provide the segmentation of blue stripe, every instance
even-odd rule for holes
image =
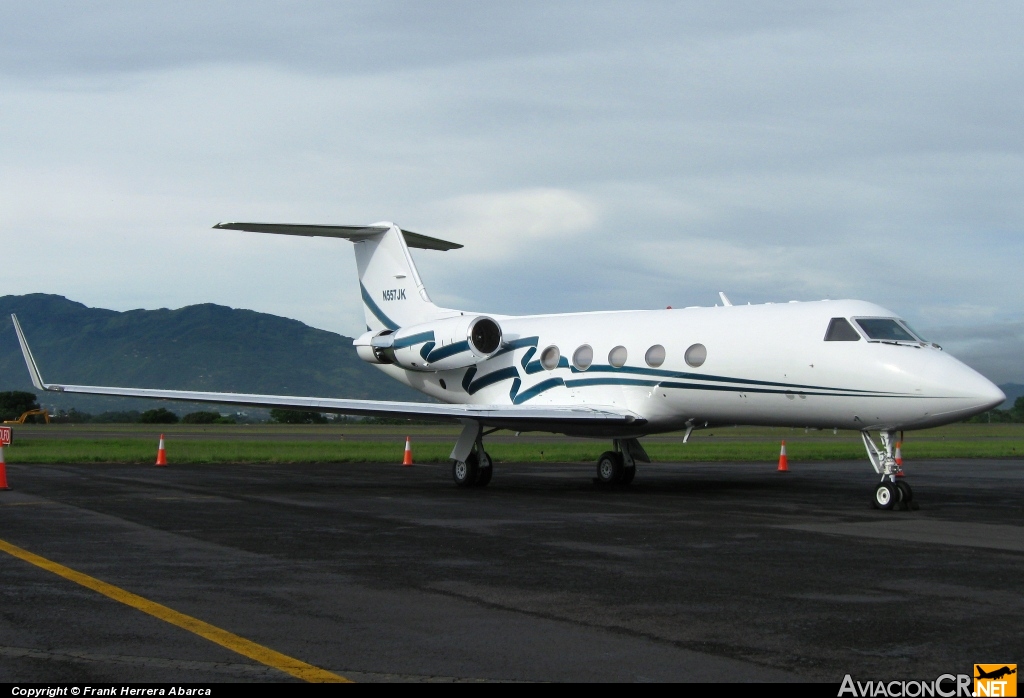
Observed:
[[[571,372],[575,374],[582,373],[624,373],[671,378],[740,384],[771,386],[778,388],[792,388],[816,390],[834,390],[852,393],[873,394],[884,394],[879,391],[852,389],[835,388],[828,386],[783,383],[779,382],[727,377],[714,375],[625,366],[618,368],[608,365],[593,365],[584,372],[571,366]]]
[[[482,389],[510,378],[514,379],[518,379],[518,370],[513,366],[492,372],[472,381],[467,387],[465,377],[463,381],[463,385],[468,393],[472,395]],[[469,371],[466,376],[470,376]]]
[[[514,403],[515,398],[518,393],[519,388],[521,387],[522,381],[517,376],[513,381],[510,391],[509,398]]]
[[[415,345],[422,342],[431,341],[435,339],[433,331],[427,331],[394,340],[393,347],[395,349],[399,349]]]
[[[370,296],[364,285],[360,282],[361,295],[364,303],[374,316],[388,329],[395,330],[399,329],[399,325],[390,319],[374,302]]]
[[[419,353],[425,362],[430,352],[435,346],[435,342],[431,341],[425,343],[421,348]]]
[[[461,384],[464,391],[469,392],[471,383],[473,378],[477,372],[477,368],[474,366],[470,366],[467,370],[462,379]]]
[[[625,385],[648,386],[654,386],[660,383],[655,380],[627,379],[623,378],[593,378],[591,379],[566,379],[564,384],[568,387],[578,387],[605,385]]]
[[[528,363],[529,364],[524,363],[524,368],[527,374],[530,375],[541,372],[543,370],[547,370],[542,365],[539,360]],[[550,370],[555,370],[561,368],[570,368],[570,367],[567,357],[561,356],[556,367]],[[574,372],[579,372],[574,369]],[[525,360],[527,357],[524,357],[524,362]]]
[[[868,395],[857,393],[835,393],[804,391],[793,391],[765,388],[746,388],[739,386],[710,385],[695,383],[663,382],[651,380],[624,378],[601,377],[603,378],[569,379],[564,382],[567,387],[581,387],[611,385],[638,386],[656,386],[661,388],[715,391],[742,393],[784,394],[822,396],[843,397],[911,398],[919,396],[900,394],[883,394],[879,393]]]
[[[549,389],[560,386],[564,386],[564,381],[560,378],[551,378],[537,384],[530,388],[516,395],[513,400],[513,404],[517,405],[522,403]]]
[[[498,351],[493,354],[490,358],[494,358],[503,354],[511,352],[521,348],[530,347],[536,347],[539,338],[535,336],[522,338],[505,343]]]
[[[689,383],[661,382],[658,387],[677,389],[720,391],[743,393],[749,393],[803,395],[845,397],[886,398],[905,398],[917,396],[903,394],[874,392],[866,395],[864,391],[854,392],[843,392],[839,390],[835,392],[823,392],[811,390],[788,390],[768,388],[751,388],[740,386],[713,385]]]
[[[467,339],[462,341],[453,343],[433,350],[427,357],[427,361],[432,363],[469,350],[469,344]]]
[[[531,362],[524,367],[527,375],[530,375],[538,373],[544,370],[539,361],[540,360],[536,360]]]
[[[531,358],[537,351],[536,347],[532,347],[525,353],[521,360],[521,364],[524,370],[528,370],[528,364]]]

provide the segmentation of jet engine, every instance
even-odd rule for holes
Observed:
[[[484,316],[459,316],[397,329],[366,333],[353,341],[359,356],[362,360],[375,364],[393,364],[407,370],[434,372],[467,367],[484,361],[500,349],[502,342],[501,328],[494,319]]]

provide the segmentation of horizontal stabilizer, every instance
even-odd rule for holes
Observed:
[[[263,233],[315,237],[327,237],[348,239],[355,241],[387,232],[390,228],[386,225],[366,226],[347,226],[317,225],[229,222],[231,223],[219,223],[213,228]],[[402,230],[406,243],[409,247],[444,251],[462,248],[463,245],[419,234],[406,230]]]

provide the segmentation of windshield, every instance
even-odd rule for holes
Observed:
[[[920,340],[916,337],[903,325],[893,318],[861,318],[855,320],[870,340],[881,341],[910,342],[919,342]]]
[[[920,332],[913,328],[904,320],[898,321],[913,335],[920,341],[925,343],[929,342],[923,336]]]

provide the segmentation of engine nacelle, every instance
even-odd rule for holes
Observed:
[[[502,342],[501,328],[496,321],[486,316],[458,316],[429,323],[420,324],[399,329],[366,333],[353,341],[360,359],[375,364],[393,364],[407,370],[424,371],[440,371],[468,367],[487,359],[500,349]]]

